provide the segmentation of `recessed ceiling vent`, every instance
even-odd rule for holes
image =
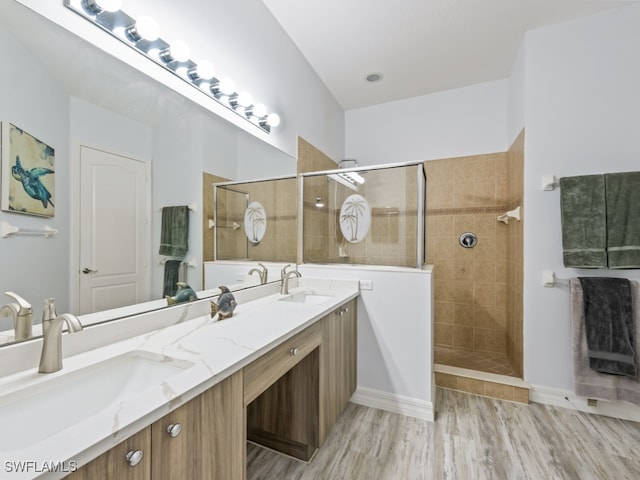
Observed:
[[[374,72],[365,76],[365,80],[370,83],[380,82],[383,78],[383,77],[382,73]]]

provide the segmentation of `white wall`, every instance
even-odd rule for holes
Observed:
[[[358,299],[357,368],[358,402],[372,406],[383,406],[376,403],[379,398],[388,399],[383,408],[421,418],[433,420],[435,393],[433,389],[433,325],[431,321],[433,305],[432,296],[432,277],[430,272],[406,268],[332,265],[328,266],[303,264],[298,269],[304,278],[330,278],[365,281],[370,282],[373,288],[369,290],[362,288]]]
[[[564,269],[562,262],[559,191],[543,192],[540,188],[542,175],[554,174],[558,177],[606,172],[637,171],[640,166],[640,97],[638,90],[640,83],[640,56],[637,49],[640,44],[640,5],[635,4],[589,17],[529,32],[526,36],[525,170],[524,255],[525,260],[524,333],[524,359],[525,379],[532,384],[573,391],[573,383],[569,317],[568,289],[564,287],[550,289],[541,287],[541,270],[553,270],[559,278],[568,278],[583,274],[605,276],[621,276],[640,279],[640,272]]]
[[[509,146],[514,142],[525,125],[525,94],[526,90],[525,79],[526,55],[526,40],[521,43],[512,65],[508,81],[509,88],[508,93],[508,122],[507,143]]]
[[[22,228],[42,229],[46,224],[59,230],[58,235],[50,238],[31,236],[17,236],[0,239],[0,292],[13,291],[25,297],[34,307],[34,316],[39,320],[45,298],[55,297],[58,310],[62,312],[69,310],[69,296],[68,292],[70,251],[68,226],[70,209],[69,202],[69,111],[68,96],[35,58],[18,44],[10,33],[0,26],[0,49],[3,59],[0,70],[0,120],[12,123],[55,149],[55,192],[52,200],[55,206],[55,218],[45,218],[14,213],[0,212],[0,220]],[[2,294],[0,298],[0,306],[11,300]]]
[[[435,159],[505,151],[507,147],[507,121],[508,81],[505,79],[414,98],[346,111],[346,137],[345,158],[356,158],[361,165],[370,165]]]

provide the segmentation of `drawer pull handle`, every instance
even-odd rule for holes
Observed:
[[[294,356],[298,355],[299,351],[300,350],[296,347],[295,347],[291,349],[290,352],[291,355]]]
[[[178,436],[181,432],[182,427],[181,424],[177,423],[175,424],[170,424],[167,428],[167,433],[168,433],[170,437],[174,438]]]
[[[134,467],[138,465],[142,460],[143,456],[143,451],[141,450],[137,450],[133,451],[134,450],[130,451],[126,454],[126,458],[127,462],[130,467]]]

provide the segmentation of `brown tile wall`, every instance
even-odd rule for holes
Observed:
[[[529,389],[521,387],[494,382],[469,378],[455,375],[436,372],[436,383],[439,387],[495,398],[521,403],[529,404]]]
[[[518,222],[514,221],[507,226],[507,275],[508,283],[507,296],[507,334],[506,349],[507,356],[515,371],[517,376],[523,377],[523,221]],[[509,210],[521,206],[521,217],[524,221],[523,189],[524,167],[524,129],[507,152],[507,165]]]
[[[507,156],[505,152],[424,162],[427,175],[427,262],[435,265],[434,298],[435,344],[458,349],[482,352],[506,353],[507,327],[508,238],[506,225],[496,221],[497,215],[504,213],[508,202],[507,179]],[[469,250],[459,245],[459,236],[465,232],[474,232],[478,237],[478,244]]]
[[[298,174],[307,173],[319,171],[336,169],[338,166],[336,162],[310,143],[301,137],[298,137],[297,146],[298,151],[297,170]]]

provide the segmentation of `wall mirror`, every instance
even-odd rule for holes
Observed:
[[[196,205],[190,217],[187,281],[197,292],[203,289],[203,237],[207,230],[207,209],[213,210],[213,205],[202,205],[209,187],[203,183],[203,171],[225,180],[244,181],[276,175],[295,175],[295,159],[213,114],[15,1],[7,1],[0,4],[0,40],[4,55],[0,80],[0,122],[10,122],[55,148],[55,216],[47,218],[0,210],[0,221],[28,230],[56,229],[58,233],[48,238],[36,235],[12,235],[0,239],[0,305],[12,302],[3,292],[14,291],[33,305],[34,323],[39,324],[44,300],[54,296],[58,313],[69,312],[82,315],[86,324],[105,321],[129,314],[129,310],[110,308],[136,304],[141,312],[166,307],[166,301],[162,298],[164,265],[159,253],[161,207],[169,205]],[[132,249],[123,249],[101,266],[91,265],[92,257],[81,258],[85,246],[78,237],[85,220],[80,214],[83,158],[80,150],[85,147],[141,161],[145,165],[147,181],[144,187],[148,200],[144,215],[131,222],[143,225],[149,235],[148,250],[143,257],[148,272],[146,286],[121,287],[123,301],[118,304],[96,301],[97,308],[80,310],[82,269],[102,271],[132,255]],[[116,214],[109,216],[116,232],[123,235],[129,229],[127,220]],[[3,317],[0,321],[0,331],[6,332],[0,341],[13,342],[11,318]],[[114,204],[128,190],[124,183],[115,183],[109,191]],[[105,220],[96,209],[97,223]],[[104,298],[97,292],[94,299]],[[217,290],[202,295],[218,294]]]

